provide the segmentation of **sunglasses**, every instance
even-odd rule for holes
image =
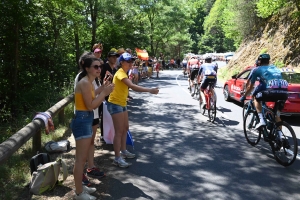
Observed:
[[[102,66],[99,65],[95,65],[93,66],[95,70],[96,70],[100,69],[101,71],[102,67]]]
[[[133,63],[133,61],[131,60],[129,60],[125,62],[129,63]]]

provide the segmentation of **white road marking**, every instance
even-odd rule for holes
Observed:
[[[182,74],[178,74],[176,77],[176,81],[177,83],[184,92],[186,92],[190,97],[190,93],[188,91],[184,90],[180,83],[178,81],[178,77]]]

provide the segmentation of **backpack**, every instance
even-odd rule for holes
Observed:
[[[31,158],[30,163],[31,174],[35,171],[37,171],[38,167],[39,166],[47,163],[51,161],[50,158],[49,154],[45,153],[40,153],[36,155]]]
[[[47,152],[51,153],[55,153],[69,151],[71,149],[70,142],[67,140],[62,140],[57,142],[53,141],[50,141],[45,144],[45,148],[47,151]]]
[[[31,181],[29,186],[30,190],[31,193],[36,194],[40,194],[46,191],[50,190],[54,188],[56,184],[62,184],[66,179],[68,175],[67,167],[65,163],[62,159],[58,159],[57,161],[47,163],[42,165],[43,166],[38,167],[37,171],[33,172]],[[63,179],[61,180],[57,180],[59,179],[59,175],[61,171],[61,167],[62,169],[63,175]]]

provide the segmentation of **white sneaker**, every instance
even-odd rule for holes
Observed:
[[[130,152],[126,150],[125,153],[120,152],[121,156],[124,158],[135,158],[135,154],[131,153]]]
[[[118,166],[122,168],[126,168],[130,166],[131,164],[132,163],[128,163],[121,157],[117,160],[114,159],[112,164]]]
[[[266,126],[266,124],[264,120],[260,120],[259,124],[256,125],[256,129],[258,129],[263,126]]]
[[[80,200],[96,200],[97,198],[89,194],[84,191],[80,194],[78,195],[75,194],[75,198],[73,199]]]
[[[283,134],[281,130],[277,130],[278,136],[279,139],[281,140],[285,139],[284,138]]]
[[[84,185],[83,186],[83,191],[84,191],[89,194],[91,194],[95,192],[96,190],[96,188],[92,187],[88,187]]]

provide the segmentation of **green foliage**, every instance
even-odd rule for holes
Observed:
[[[202,35],[198,45],[200,52],[201,53],[214,52],[218,52],[235,51],[236,47],[234,46],[234,42],[232,38],[226,37],[222,25],[225,22],[222,18],[222,14],[224,11],[226,6],[227,0],[226,1],[220,0],[216,0],[208,15],[205,19],[204,24],[203,23],[205,33]]]
[[[265,48],[261,50],[260,53],[261,54],[267,53],[269,51],[267,50],[269,49]]]
[[[257,3],[258,16],[263,17],[261,18],[266,18],[278,12],[279,10],[287,5],[287,0],[259,0]]]
[[[285,63],[284,65],[283,61],[277,59],[274,64],[276,67],[281,68],[285,67]]]
[[[30,139],[15,153],[3,164],[0,165],[0,199],[19,199],[19,193],[23,190],[25,186],[30,180],[30,173],[29,162],[32,155],[32,140]],[[70,120],[73,116],[73,109],[74,107],[72,103],[65,107],[65,115],[66,119],[68,119],[65,125],[58,125],[57,117],[54,118],[54,123],[56,126],[55,131],[48,135],[46,135],[42,130],[42,146],[47,142],[52,140],[57,141],[64,139],[66,139],[66,135],[70,134],[69,124]],[[42,149],[42,152],[45,152],[45,149]]]
[[[252,1],[242,0],[227,0],[227,4],[223,12],[222,17],[223,20],[222,27],[225,33],[226,37],[234,40],[234,43],[236,47],[238,47],[242,40],[252,35],[253,28],[255,28],[258,21],[255,10],[256,9],[255,4],[256,0]]]

